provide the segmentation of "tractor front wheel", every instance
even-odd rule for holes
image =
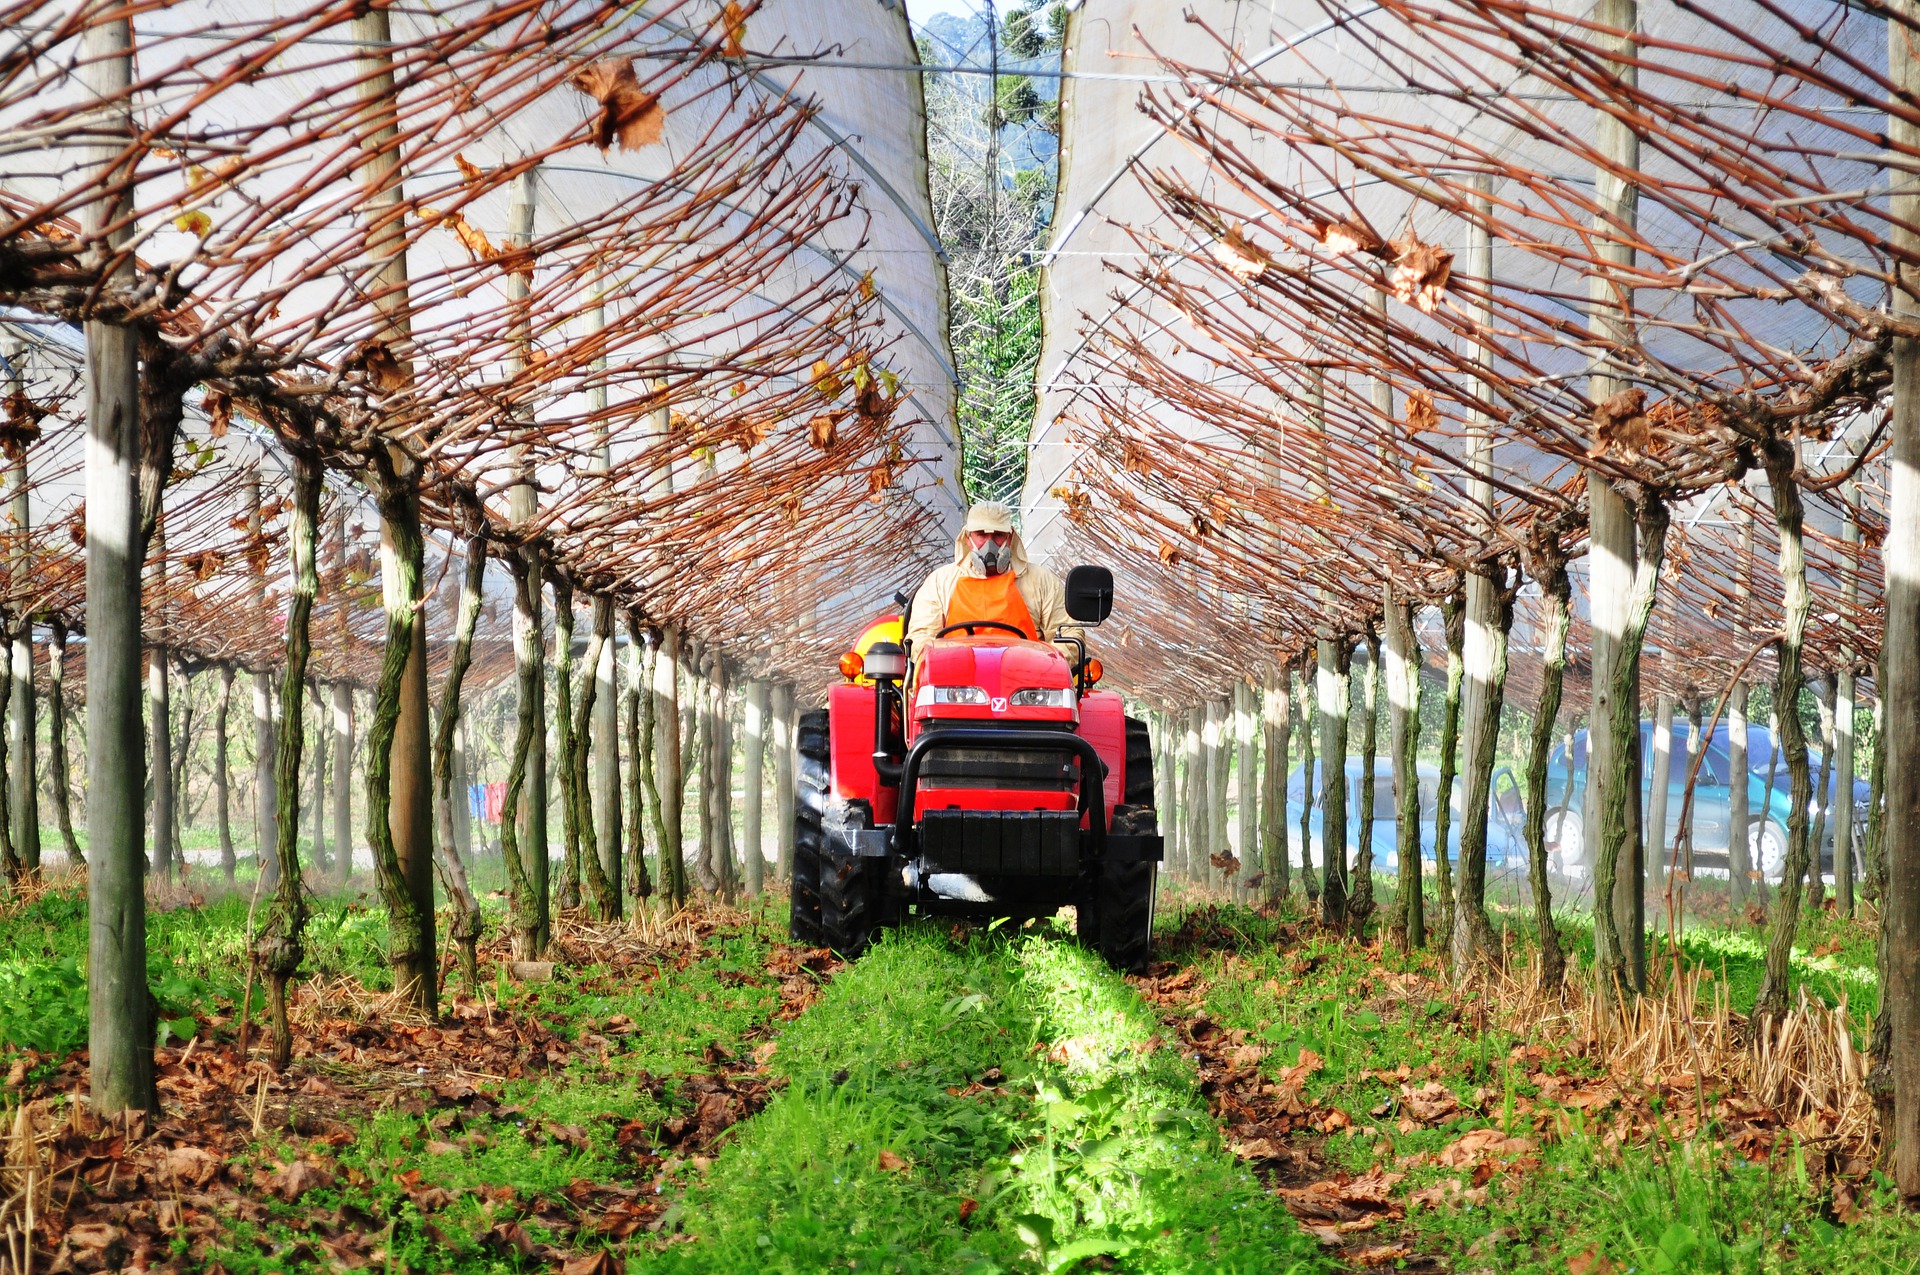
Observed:
[[[876,931],[893,922],[891,901],[885,889],[886,860],[830,851],[821,858],[820,891],[822,943],[849,961],[858,958],[871,942]]]
[[[804,713],[798,718],[796,744],[795,831],[790,898],[790,938],[809,947],[825,946],[827,941],[822,929],[821,873],[826,851],[824,816],[831,785],[828,711],[817,710]]]

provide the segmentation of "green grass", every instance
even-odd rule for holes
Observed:
[[[1316,1246],[1226,1153],[1194,1087],[1193,1069],[1172,1050],[1149,1045],[1157,1024],[1133,990],[1096,959],[1052,935],[1008,940],[979,934],[960,942],[925,928],[890,934],[784,1035],[770,1065],[789,1085],[716,1161],[675,1219],[694,1240],[664,1250],[647,1267],[661,1272],[866,1270],[904,1272],[1069,1271],[1108,1259],[1137,1272],[1306,1272],[1325,1268]]]
[[[1389,992],[1388,975],[1413,970],[1440,977],[1435,955],[1363,950],[1307,930],[1297,946],[1275,950],[1273,921],[1228,908],[1213,929],[1246,936],[1230,951],[1195,951],[1189,958],[1209,981],[1204,1008],[1226,1029],[1240,1028],[1275,1048],[1263,1067],[1286,1067],[1308,1048],[1326,1060],[1305,1086],[1308,1099],[1349,1114],[1355,1127],[1325,1140],[1321,1152],[1332,1168],[1357,1173],[1376,1167],[1406,1173],[1403,1191],[1469,1179],[1462,1171],[1436,1166],[1430,1157],[1471,1130],[1488,1127],[1536,1141],[1537,1168],[1494,1176],[1481,1203],[1412,1211],[1414,1251],[1443,1255],[1452,1268],[1530,1275],[1565,1275],[1569,1261],[1594,1249],[1621,1275],[1842,1275],[1920,1270],[1920,1220],[1899,1210],[1883,1181],[1872,1177],[1861,1188],[1863,1217],[1842,1226],[1820,1152],[1783,1133],[1771,1162],[1753,1163],[1717,1142],[1723,1131],[1710,1127],[1690,1141],[1657,1122],[1650,1136],[1618,1146],[1571,1110],[1566,1135],[1543,1140],[1515,1104],[1539,1096],[1529,1074],[1599,1075],[1596,1061],[1561,1051],[1520,1064],[1510,1061],[1516,1049],[1553,1039],[1530,1025],[1503,1025],[1465,999],[1441,993],[1407,1000]],[[1461,1109],[1437,1127],[1400,1131],[1390,1104],[1399,1088],[1378,1076],[1405,1066],[1413,1086],[1435,1081],[1453,1094]],[[1756,979],[1761,956],[1709,931],[1687,935],[1687,955],[1735,978]],[[1809,945],[1839,941],[1836,965],[1861,958],[1861,945],[1828,917],[1810,926]]]
[[[212,1255],[233,1274],[326,1267],[326,1261],[290,1259],[311,1218],[341,1210],[390,1222],[383,1246],[395,1269],[459,1271],[471,1275],[529,1269],[484,1240],[492,1226],[518,1221],[531,1241],[571,1250],[592,1245],[551,1220],[581,1216],[566,1194],[580,1180],[597,1186],[678,1192],[695,1169],[683,1160],[636,1163],[617,1135],[632,1120],[651,1125],[688,1109],[681,1081],[710,1070],[709,1046],[740,1051],[742,1037],[769,1021],[780,995],[763,970],[775,933],[763,924],[743,933],[715,934],[683,966],[671,961],[643,970],[574,969],[565,981],[521,986],[499,981],[488,989],[491,1000],[523,1019],[531,1014],[568,1039],[624,1013],[636,1027],[630,1035],[609,1035],[609,1057],[577,1053],[564,1072],[485,1087],[494,1109],[478,1116],[449,1106],[412,1113],[397,1106],[357,1125],[352,1142],[335,1153],[281,1132],[256,1147],[257,1167],[317,1152],[338,1156],[339,1183],[311,1192],[292,1207],[270,1200],[265,1223],[235,1222],[227,1245]],[[436,1187],[448,1195],[441,1207],[423,1212],[415,1197]]]

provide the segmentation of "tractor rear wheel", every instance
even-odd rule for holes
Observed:
[[[1094,865],[1083,882],[1077,908],[1077,932],[1083,943],[1096,948],[1112,966],[1133,973],[1145,968],[1150,950],[1158,864],[1152,861],[1107,861]],[[1152,835],[1157,829],[1150,736],[1145,723],[1129,717],[1126,721],[1126,767],[1122,804],[1114,810],[1112,832],[1124,835]]]
[[[812,947],[825,946],[820,892],[822,863],[826,850],[824,815],[831,785],[829,721],[827,710],[815,710],[799,715],[796,734],[797,768],[795,794],[795,831],[790,899],[790,936],[794,941]]]

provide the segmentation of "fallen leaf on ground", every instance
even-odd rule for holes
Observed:
[[[269,1190],[285,1202],[293,1203],[310,1190],[331,1185],[335,1175],[328,1169],[305,1160],[296,1160],[286,1166],[270,1178],[267,1184]]]
[[[906,1172],[910,1167],[909,1162],[891,1150],[882,1150],[878,1156],[878,1167],[885,1171],[896,1172]]]
[[[1349,1260],[1362,1267],[1375,1267],[1391,1265],[1412,1256],[1409,1245],[1397,1243],[1363,1249],[1346,1255]]]
[[[202,1148],[191,1146],[179,1146],[168,1151],[162,1162],[164,1176],[176,1185],[195,1188],[204,1187],[220,1173],[221,1159]]]
[[[1613,1275],[1615,1268],[1611,1261],[1595,1247],[1590,1247],[1585,1252],[1568,1259],[1569,1275]]]
[[[624,1264],[616,1262],[611,1253],[603,1249],[591,1255],[571,1258],[563,1262],[560,1275],[618,1275]]]
[[[1453,1093],[1438,1081],[1430,1081],[1416,1089],[1409,1085],[1400,1085],[1401,1107],[1415,1119],[1427,1124],[1437,1123],[1459,1111],[1459,1102]]]
[[[1527,1139],[1507,1136],[1497,1129],[1485,1128],[1470,1132],[1441,1150],[1437,1156],[1437,1163],[1445,1167],[1466,1168],[1488,1158],[1516,1157],[1535,1150],[1535,1144]]]

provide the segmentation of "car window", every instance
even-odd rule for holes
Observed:
[[[1517,826],[1525,817],[1524,801],[1517,783],[1510,773],[1503,772],[1495,777],[1493,799],[1497,809]]]

